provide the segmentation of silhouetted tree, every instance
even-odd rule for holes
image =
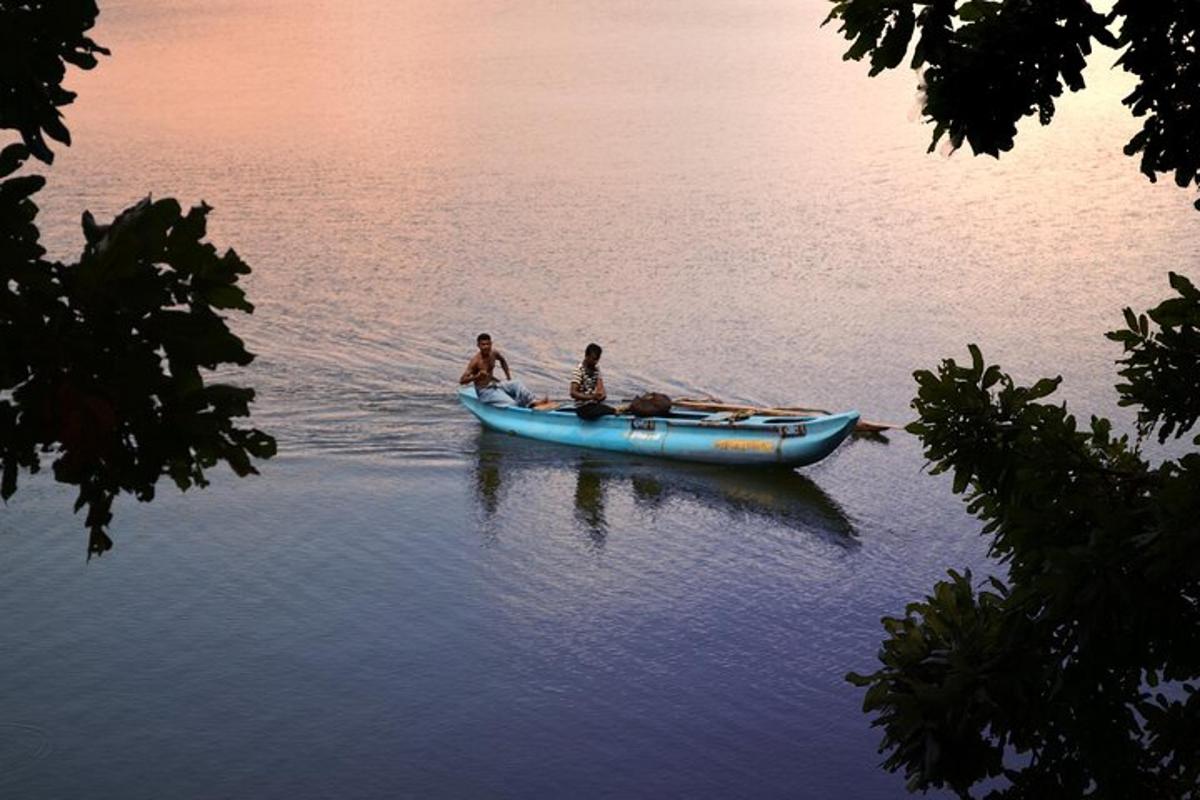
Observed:
[[[254,358],[226,325],[221,310],[253,311],[236,282],[251,269],[231,250],[221,254],[205,239],[206,204],[183,213],[177,201],[146,199],[118,215],[110,225],[98,225],[87,211],[82,215],[86,246],[77,264],[48,262],[39,241],[34,196],[46,182],[38,175],[12,176],[31,155],[48,164],[54,159],[45,137],[69,145],[70,137],[59,110],[75,98],[61,86],[68,63],[89,70],[106,51],[86,36],[99,12],[92,0],[0,0],[0,128],[16,130],[22,140],[0,150],[0,494],[6,500],[16,492],[20,470],[38,472],[43,457],[50,457],[56,479],[79,487],[75,510],[87,508],[88,554],[101,554],[113,545],[106,532],[114,498],[123,491],[149,501],[160,476],[167,475],[182,489],[207,485],[204,470],[224,460],[240,477],[256,471],[250,459],[272,457],[276,442],[261,431],[236,427],[233,418],[246,416],[255,392],[249,388],[205,381],[203,372],[227,364],[245,366]]]
[[[1192,0],[1161,0],[1157,2],[1116,1],[1108,13],[1100,13],[1085,0],[835,0],[827,21],[839,20],[842,34],[853,43],[844,58],[858,60],[869,56],[872,75],[901,65],[912,48],[911,66],[922,71],[923,113],[935,125],[930,151],[944,135],[955,149],[966,141],[975,153],[996,156],[1012,148],[1018,120],[1035,113],[1042,124],[1049,124],[1064,88],[1076,91],[1085,88],[1082,74],[1094,42],[1121,50],[1115,63],[1137,78],[1137,86],[1123,101],[1144,124],[1124,148],[1127,155],[1141,154],[1141,171],[1153,182],[1159,173],[1172,173],[1178,186],[1200,185],[1200,103],[1196,102],[1200,76],[1200,55],[1197,51],[1200,5]]]
[[[1124,347],[1120,403],[1138,408],[1138,438],[1114,437],[1110,421],[1093,417],[1082,430],[1065,406],[1039,402],[1057,390],[1059,377],[1019,387],[972,344],[970,366],[947,359],[934,371],[918,371],[917,420],[907,428],[921,439],[934,473],[949,472],[1008,575],[975,585],[970,575],[951,571],[924,600],[910,604],[901,618],[885,618],[879,669],[868,675],[850,673],[848,680],[867,689],[864,706],[884,732],[885,768],[906,773],[910,791],[947,786],[964,798],[984,783],[991,798],[1200,798],[1200,451],[1154,465],[1141,452],[1142,439],[1156,431],[1160,442],[1187,435],[1200,416],[1200,291],[1184,276],[1170,273],[1174,295],[1142,316],[1125,309],[1125,328],[1107,334]],[[1140,82],[1125,103],[1146,122],[1125,153],[1141,153],[1143,173],[1173,172],[1180,187],[1200,179],[1200,59],[1196,52],[1200,4],[1179,0],[1157,3],[1118,2],[1104,15],[1083,0],[926,0],[835,0],[832,14],[853,44],[846,58],[870,57],[872,75],[902,63],[916,34],[912,66],[924,69],[924,112],[935,124],[933,137],[995,156],[1012,147],[1018,119],[1034,112],[1047,124],[1063,88],[1083,89],[1082,71],[1093,41],[1122,49],[1118,62]]]

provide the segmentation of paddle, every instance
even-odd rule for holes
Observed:
[[[672,400],[675,406],[697,410],[726,411],[758,414],[763,415],[785,416],[801,414],[808,415],[827,415],[832,412],[820,409],[797,407],[758,407],[723,403],[719,401],[687,398]],[[892,429],[898,429],[903,426],[893,424],[859,419],[855,427],[855,433],[876,433]]]
[[[724,403],[720,401],[689,398],[672,399],[672,406],[700,411],[729,412],[749,415],[754,414],[766,416],[828,415],[832,412],[823,409],[796,407],[759,407]],[[880,433],[887,430],[899,429],[903,426],[894,424],[860,419],[855,426],[854,433]],[[549,410],[571,401],[563,400],[540,401],[532,407],[536,410]],[[625,406],[617,406],[618,413],[624,413]]]
[[[728,411],[749,411],[766,415],[784,416],[795,415],[800,413],[812,415],[827,415],[832,412],[822,409],[795,407],[758,407],[732,404],[728,404],[723,402],[688,398],[672,399],[672,405],[697,410]]]

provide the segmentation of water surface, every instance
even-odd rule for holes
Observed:
[[[897,613],[949,567],[988,571],[983,542],[944,481],[923,474],[919,446],[904,434],[849,443],[824,462],[793,474],[748,474],[577,451],[483,433],[452,397],[478,331],[490,331],[520,377],[536,390],[560,394],[587,341],[602,342],[609,393],[620,398],[645,389],[763,403],[817,404],[902,423],[914,388],[909,374],[975,342],[1024,381],[1061,373],[1071,407],[1116,416],[1112,346],[1101,338],[1126,303],[1144,307],[1165,295],[1165,271],[1194,265],[1197,218],[1185,192],[1147,184],[1119,149],[1134,127],[1118,104],[1130,86],[1102,52],[1086,95],[1064,98],[1054,127],[1027,126],[1002,162],[924,153],[930,129],[910,121],[915,76],[864,77],[813,2],[381,2],[139,0],[106,3],[95,36],[114,56],[68,83],[81,97],[67,113],[76,145],[60,153],[42,197],[42,228],[53,255],[68,259],[81,248],[80,211],[107,218],[147,193],[214,205],[210,236],[255,266],[247,285],[258,311],[232,323],[260,356],[245,378],[259,390],[255,422],[279,437],[281,454],[254,480],[219,479],[211,490],[118,504],[112,554],[84,563],[85,534],[64,489],[32,479],[2,514],[0,792],[23,797],[903,797],[903,780],[877,770],[876,740],[843,673],[872,668],[883,614]]]

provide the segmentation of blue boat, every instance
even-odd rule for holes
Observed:
[[[488,428],[525,437],[568,445],[690,461],[742,466],[801,466],[815,463],[831,453],[855,428],[860,416],[856,411],[814,416],[773,416],[752,413],[748,415],[675,408],[665,417],[637,417],[623,413],[588,421],[579,418],[569,403],[549,410],[487,405],[478,399],[473,385],[458,390],[459,401]]]

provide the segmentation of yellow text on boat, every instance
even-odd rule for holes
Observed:
[[[714,442],[715,448],[721,450],[751,451],[764,452],[771,452],[775,450],[775,443],[771,441],[744,439],[721,439]]]

